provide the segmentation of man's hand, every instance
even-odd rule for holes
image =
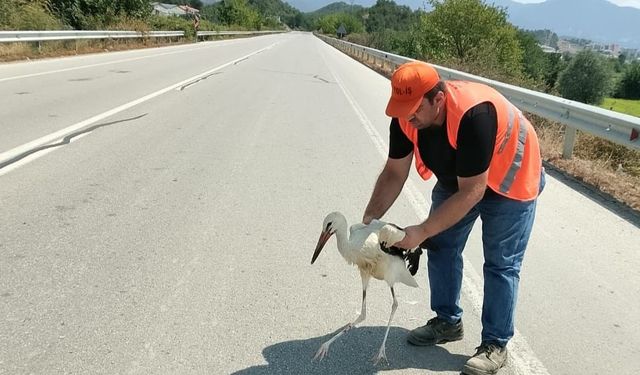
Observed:
[[[403,240],[402,240],[392,245],[398,247],[405,249],[413,249],[419,246],[427,237],[425,233],[423,228],[419,225],[415,225],[404,228],[406,234]]]

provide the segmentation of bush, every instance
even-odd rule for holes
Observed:
[[[46,2],[42,0],[27,1],[15,0],[0,0],[0,30],[55,30],[63,28],[63,24],[49,12],[46,6]]]
[[[360,33],[364,31],[364,26],[359,18],[349,13],[335,13],[323,16],[316,21],[316,28],[323,31],[323,33],[336,36],[339,26],[344,24],[347,34]]]
[[[633,99],[640,99],[640,63],[634,62],[625,72],[616,90],[615,95],[616,98]]]
[[[399,31],[391,29],[387,29],[370,33],[357,34],[349,35],[348,41],[358,44],[366,45],[373,48],[407,57],[414,57],[418,55],[418,45],[414,36],[411,32]]]
[[[178,17],[151,16],[148,21],[149,28],[152,30],[171,31],[184,31],[186,38],[195,38],[195,30],[193,25],[193,21]]]
[[[139,19],[145,19],[151,15],[152,7],[147,0],[122,0],[116,1],[94,0],[48,0],[49,6],[52,12],[58,16],[68,25],[75,29],[82,30],[107,28],[111,24],[116,23],[123,17]]]
[[[584,50],[575,55],[565,70],[561,72],[558,81],[558,88],[560,95],[565,98],[582,102],[588,104],[600,104],[603,100],[609,90],[611,73],[607,64],[594,51]]]

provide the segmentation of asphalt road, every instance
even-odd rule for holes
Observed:
[[[392,302],[385,283],[371,281],[366,322],[333,344],[327,357],[320,363],[310,361],[321,343],[345,323],[354,319],[360,308],[361,286],[357,270],[343,262],[332,239],[313,267],[309,261],[326,213],[341,210],[352,224],[360,219],[376,178],[385,160],[389,120],[383,112],[390,90],[388,80],[308,34],[292,33],[226,41],[0,65],[0,275],[0,374],[327,374],[420,373],[457,374],[479,343],[482,284],[482,261],[479,227],[473,230],[466,251],[463,296],[465,339],[433,348],[414,348],[405,343],[406,332],[431,318],[424,257],[417,277],[420,288],[396,287],[399,305],[387,343],[389,365],[373,366],[370,362],[381,342]],[[538,216],[521,275],[516,335],[511,342],[509,364],[500,374],[631,374],[640,372],[640,229],[601,202],[550,175],[539,203]],[[401,225],[411,225],[427,215],[431,182],[421,182],[413,172],[409,185],[385,219]]]

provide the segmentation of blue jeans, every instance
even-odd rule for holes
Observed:
[[[484,253],[484,295],[482,313],[482,341],[505,346],[514,333],[514,312],[516,304],[519,280],[519,274],[534,220],[537,200],[523,202],[509,199],[494,193],[486,195],[468,214],[452,227],[428,240],[428,272],[431,294],[431,308],[439,318],[453,324],[461,319],[463,311],[459,304],[463,270],[462,252],[474,223],[479,216],[482,222],[482,237]],[[432,192],[432,211],[453,194],[437,183]],[[543,171],[540,183],[540,192],[544,189],[545,177]]]

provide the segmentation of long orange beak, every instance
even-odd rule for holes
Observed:
[[[332,235],[332,233],[327,231],[323,231],[320,235],[314,252],[311,260],[311,264],[313,264],[319,255],[323,248],[326,243]]]

